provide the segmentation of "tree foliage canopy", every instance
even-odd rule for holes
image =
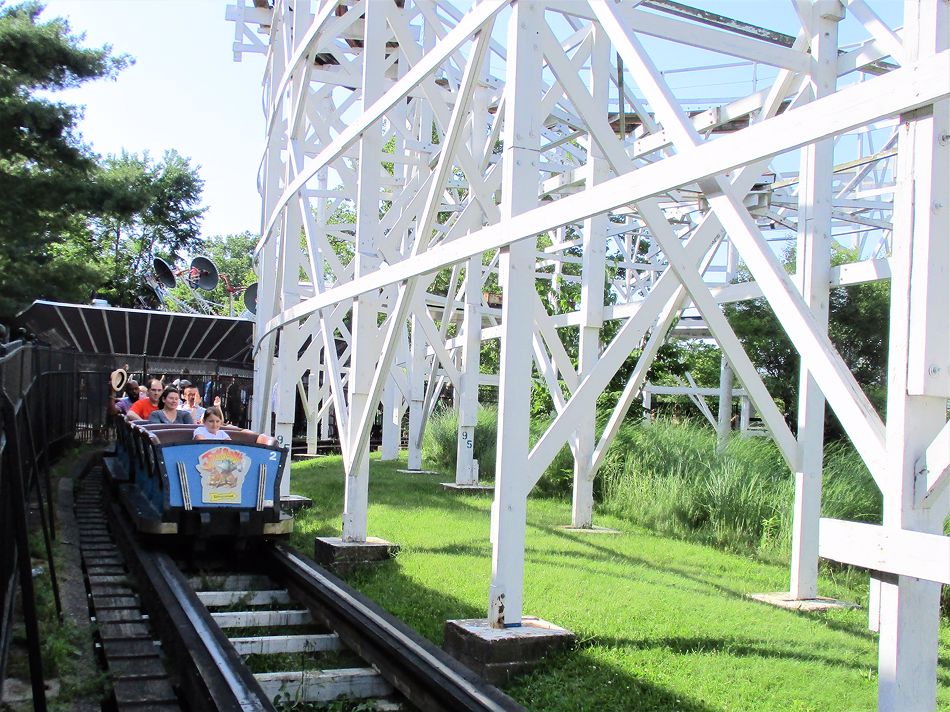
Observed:
[[[196,254],[201,250],[200,219],[206,209],[199,207],[203,181],[187,159],[171,149],[156,163],[147,153],[142,156],[125,152],[118,156],[110,156],[103,162],[100,177],[101,182],[110,188],[109,211],[91,220],[92,239],[100,255],[105,278],[98,292],[99,296],[118,306],[139,306],[152,304],[155,296],[142,277],[152,271],[151,262],[155,256],[171,262],[188,254]]]
[[[34,298],[83,299],[99,274],[88,250],[82,243],[85,225],[82,215],[104,210],[109,190],[94,179],[98,169],[95,156],[78,138],[74,129],[81,112],[77,108],[45,98],[41,93],[77,86],[91,79],[113,77],[129,60],[125,56],[113,57],[110,47],[82,48],[82,37],[73,35],[66,20],[40,21],[41,5],[35,1],[12,6],[0,2],[0,281],[5,285],[0,297],[0,319],[6,320]]]
[[[890,286],[888,281],[832,288],[829,295],[829,338],[874,406],[883,413],[886,398]],[[795,428],[797,417],[800,357],[774,313],[763,297],[726,306],[725,314],[753,362],[759,370],[771,394],[780,404],[790,425]],[[859,258],[856,252],[836,246],[832,254],[832,265],[838,265],[854,261]],[[829,409],[825,427],[830,438],[844,433]],[[792,251],[785,255],[785,266],[790,269],[796,260]],[[740,272],[740,279],[751,279],[747,272]]]
[[[85,303],[96,292],[118,306],[138,306],[150,292],[143,279],[153,255],[167,257],[197,250],[202,182],[189,160],[170,150],[159,162],[128,153],[102,160],[82,141],[77,130],[82,108],[49,99],[50,92],[78,86],[93,79],[111,79],[132,60],[126,56],[114,56],[110,47],[84,48],[82,35],[73,34],[66,19],[41,19],[43,5],[33,0],[10,6],[0,0],[0,283],[0,321],[7,321],[36,298]]]

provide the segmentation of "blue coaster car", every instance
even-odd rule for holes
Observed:
[[[280,505],[280,485],[287,459],[287,449],[279,447],[275,438],[238,428],[226,427],[230,440],[193,440],[194,426],[154,424],[141,421],[131,424],[120,419],[117,423],[117,455],[105,461],[120,500],[140,531],[152,534],[243,537],[288,534],[292,529],[293,519],[282,512]]]

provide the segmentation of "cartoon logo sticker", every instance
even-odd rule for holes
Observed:
[[[241,491],[245,477],[252,464],[251,458],[244,453],[226,446],[220,446],[205,451],[198,459],[197,469],[201,476],[203,502],[215,504],[222,503],[240,504],[241,500]]]

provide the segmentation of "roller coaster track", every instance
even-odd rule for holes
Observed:
[[[302,702],[328,702],[342,697],[358,703],[373,700],[378,710],[473,711],[522,710],[521,706],[336,577],[285,544],[266,542],[253,549],[253,556],[201,553],[199,565],[193,552],[170,552],[142,544],[118,504],[104,501],[98,523],[92,498],[84,497],[82,516],[99,548],[89,553],[121,563],[132,578],[140,606],[148,613],[120,630],[135,633],[140,651],[148,652],[149,636],[159,638],[169,674],[166,682],[156,673],[137,672],[114,638],[104,642],[106,663],[113,677],[118,710],[140,708],[143,703],[154,709],[229,710],[275,710]],[[115,554],[105,551],[105,519],[116,549]],[[156,689],[164,690],[163,699],[144,699]],[[170,686],[177,690],[177,698],[167,699]],[[149,669],[155,667],[154,650],[148,661]],[[120,668],[129,673],[123,679],[115,676]],[[100,620],[100,633],[112,634]],[[149,635],[138,630],[148,624]],[[119,584],[118,577],[105,583]]]

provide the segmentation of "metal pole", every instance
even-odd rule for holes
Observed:
[[[6,394],[0,393],[0,407],[3,411],[3,419],[6,430],[6,446],[9,450],[8,461],[12,466],[9,475],[11,484],[13,503],[12,509],[15,533],[22,602],[27,639],[28,656],[33,697],[33,707],[36,712],[44,712],[47,708],[35,593],[33,586],[29,547],[29,534],[27,512],[27,504],[24,492],[23,472],[20,451],[16,409]]]

